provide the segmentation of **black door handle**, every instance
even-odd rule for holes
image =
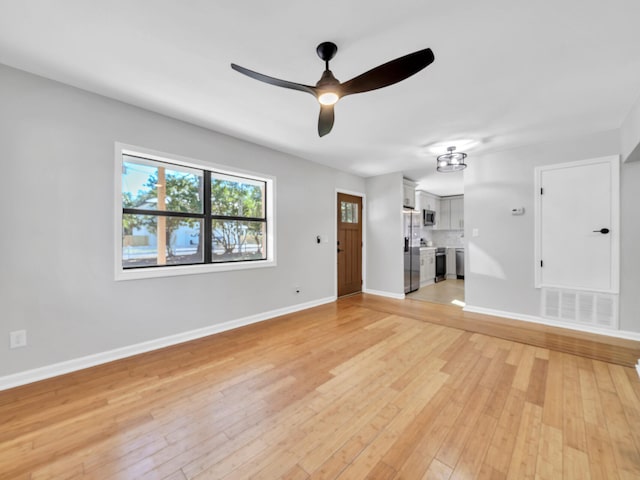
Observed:
[[[343,251],[344,250],[338,249],[337,250],[338,254],[339,253]]]
[[[592,232],[596,233],[607,234],[611,231],[607,228],[603,228],[599,230],[595,230]]]

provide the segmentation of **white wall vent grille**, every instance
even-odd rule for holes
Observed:
[[[551,288],[542,288],[542,303],[541,314],[543,318],[610,329],[618,329],[618,295]]]

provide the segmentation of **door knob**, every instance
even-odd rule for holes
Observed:
[[[337,253],[339,253],[343,251],[342,249],[337,249]]]
[[[596,233],[607,234],[611,231],[607,228],[603,228],[599,230],[595,230],[592,232]]]

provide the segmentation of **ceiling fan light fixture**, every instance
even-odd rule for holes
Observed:
[[[451,146],[447,148],[447,153],[437,157],[437,171],[446,173],[451,172],[463,170],[467,167],[465,160],[468,154],[461,152],[455,152],[456,146]]]
[[[339,99],[339,95],[334,92],[328,91],[330,92],[325,92],[319,95],[318,98],[319,103],[323,105],[334,105]]]

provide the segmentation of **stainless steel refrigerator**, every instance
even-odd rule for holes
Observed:
[[[414,210],[408,209],[403,209],[404,252],[404,293],[412,292],[418,289],[420,285],[420,246],[421,218],[420,213]]]

